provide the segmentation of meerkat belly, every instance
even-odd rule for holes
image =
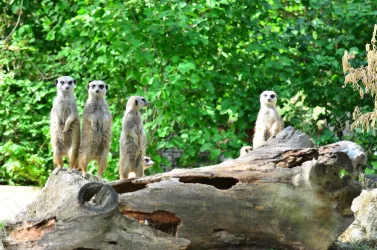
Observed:
[[[96,125],[96,130],[93,129],[90,121],[86,120],[84,125],[82,126],[87,129],[85,129],[82,136],[85,138],[83,141],[86,145],[85,147],[89,151],[91,155],[102,155],[102,154],[105,149],[106,151],[109,146],[110,135],[110,131],[104,123],[105,113],[96,111],[95,115],[92,116],[94,121],[93,121]]]
[[[140,145],[136,145],[133,138],[131,136],[127,136],[127,137],[125,141],[124,148],[126,153],[130,155],[140,155]]]
[[[277,120],[277,116],[275,111],[271,110],[267,110],[264,115],[263,118],[263,120],[264,124],[272,126],[272,124],[276,122]]]
[[[62,154],[67,154],[71,146],[72,142],[72,131],[70,130],[64,133],[63,132],[65,125],[66,122],[70,114],[71,110],[65,103],[57,103],[59,104],[55,107],[56,111],[54,117],[52,117],[51,126],[53,127],[54,133],[52,133],[54,136],[55,143],[51,145],[56,147]]]

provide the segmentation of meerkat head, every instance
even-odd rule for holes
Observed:
[[[154,161],[149,157],[148,156],[144,156],[144,169],[152,167],[154,165]]]
[[[94,80],[89,83],[87,87],[88,89],[89,94],[93,96],[105,96],[108,89],[108,85],[103,81],[98,80]]]
[[[55,84],[58,90],[58,91],[65,92],[71,92],[74,90],[76,83],[75,79],[73,77],[69,76],[62,76],[55,80]]]
[[[143,107],[150,105],[150,101],[149,103],[144,97],[140,96],[133,96],[129,98],[127,103],[126,110],[136,109],[138,110]]]
[[[277,96],[275,92],[273,91],[264,91],[260,96],[260,100],[261,106],[264,105],[268,106],[273,107],[276,105],[277,100]]]
[[[240,150],[240,157],[241,157],[248,154],[248,153],[252,151],[252,147],[250,146],[243,146]]]

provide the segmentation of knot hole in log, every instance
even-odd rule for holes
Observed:
[[[95,182],[91,182],[84,185],[80,190],[78,196],[78,201],[81,206],[85,209],[91,211],[99,213],[105,213],[109,212],[118,207],[117,205],[118,197],[118,193],[110,185],[106,185],[99,183]]]

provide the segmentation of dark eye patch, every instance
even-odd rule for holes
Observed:
[[[148,163],[150,160],[151,159],[145,158],[145,161]]]
[[[90,86],[93,88],[91,89],[95,89],[95,84],[94,84]]]
[[[68,84],[71,85],[72,85],[73,82],[72,81],[68,81]]]
[[[271,98],[275,98],[275,95],[273,94],[270,95]]]
[[[63,86],[64,82],[64,81],[60,81],[60,82]]]
[[[100,89],[103,89],[104,87],[103,83],[102,85],[101,83],[99,86]]]
[[[146,99],[144,98],[141,99],[143,100],[141,101],[146,102]]]
[[[249,151],[248,149],[245,150],[247,154]]]

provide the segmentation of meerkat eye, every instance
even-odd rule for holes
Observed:
[[[264,97],[267,97],[267,94],[264,94]]]
[[[248,151],[250,150],[246,149],[246,153],[250,152]]]
[[[273,94],[270,95],[271,98],[275,98],[275,95]]]
[[[102,85],[101,83],[99,86],[100,89],[103,89],[104,87],[103,83]]]
[[[143,100],[141,101],[146,102],[146,99],[144,98],[141,99]]]
[[[147,163],[151,160],[147,158],[145,160]]]
[[[72,85],[73,82],[72,81],[68,81],[68,84],[71,85]]]
[[[93,85],[95,84],[91,85],[92,89],[95,89],[95,85]]]
[[[64,82],[64,81],[60,81],[60,82],[63,86]]]

